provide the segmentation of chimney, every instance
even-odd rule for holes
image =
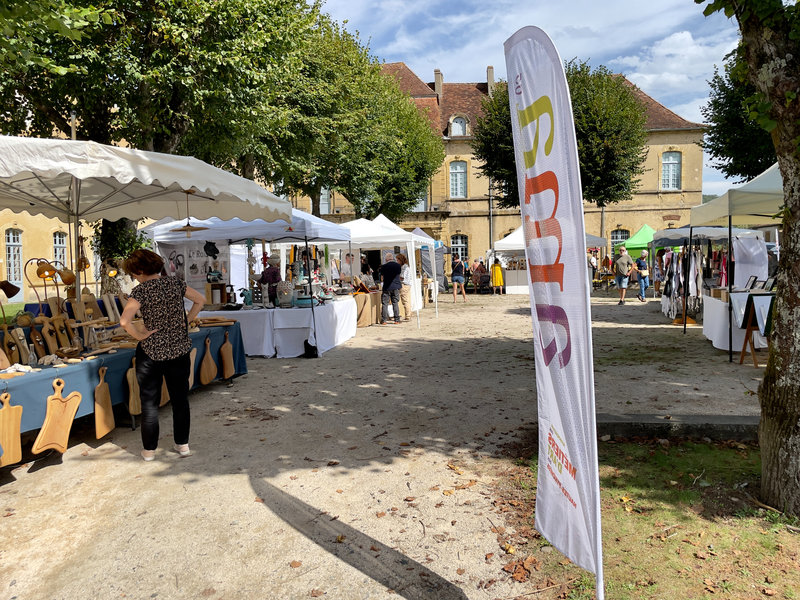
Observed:
[[[443,75],[439,69],[434,69],[434,90],[438,98],[438,100],[441,104],[442,99],[443,79]]]
[[[493,66],[487,66],[487,90],[490,98],[493,94],[494,86],[495,85],[494,74],[494,70]]]

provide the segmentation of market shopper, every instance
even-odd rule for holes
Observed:
[[[280,257],[278,256],[268,257],[267,266],[259,278],[259,284],[266,287],[268,299],[274,306],[277,305],[277,284],[281,282]]]
[[[457,293],[460,285],[461,293],[465,303],[467,300],[465,290],[465,267],[460,256],[456,254],[452,267],[451,278],[453,286],[453,290],[454,304],[457,300]]]
[[[493,295],[498,294],[502,294],[504,283],[503,272],[502,267],[498,258],[495,258],[491,270],[491,283],[493,291]]]
[[[640,287],[640,292],[637,296],[641,303],[646,301],[646,291],[649,287],[649,271],[647,259],[648,254],[648,250],[642,250],[640,257],[635,260],[634,268],[637,273],[638,282]]]
[[[480,285],[480,281],[482,276],[486,273],[486,269],[483,263],[483,259],[476,258],[473,263],[471,276],[471,280],[473,285],[473,292],[477,295]]]
[[[401,265],[395,261],[392,253],[385,254],[385,263],[381,266],[380,271],[382,282],[382,307],[381,324],[399,324],[400,320],[399,305],[400,291],[402,284],[400,277],[401,275]],[[393,314],[390,321],[388,313],[388,307],[391,302]]]
[[[401,253],[396,255],[396,261],[401,267],[401,272],[400,277],[401,281],[400,298],[400,303],[402,307],[403,317],[403,321],[409,321],[412,313],[411,306],[411,288],[412,276],[411,269],[408,263],[408,258]]]
[[[188,334],[188,322],[196,318],[206,299],[178,277],[161,277],[164,260],[157,254],[144,248],[133,252],[124,263],[124,270],[139,283],[133,290],[120,318],[120,326],[139,342],[136,348],[136,375],[139,386],[142,412],[140,429],[143,443],[142,458],[146,461],[154,461],[159,435],[158,411],[161,398],[162,382],[165,380],[170,397],[173,416],[174,448],[182,458],[191,455],[189,447],[190,415],[188,399],[191,343]],[[184,309],[184,297],[193,302],[187,317]],[[137,312],[141,312],[142,322],[134,324],[133,320]]]
[[[663,247],[656,252],[656,258],[654,265],[653,281],[656,295],[661,296],[661,285],[665,278],[665,269],[664,258],[666,251]]]
[[[616,285],[619,291],[619,300],[618,305],[624,305],[627,288],[631,271],[633,270],[634,262],[628,254],[627,249],[623,246],[619,246],[619,256],[614,263]]]

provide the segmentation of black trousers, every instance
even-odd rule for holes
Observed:
[[[144,450],[154,450],[158,447],[159,429],[158,415],[161,398],[162,381],[165,380],[169,394],[173,417],[173,430],[174,442],[179,445],[188,444],[190,428],[190,412],[188,398],[188,380],[190,369],[189,353],[171,360],[157,361],[149,358],[138,345],[136,351],[136,377],[139,385],[142,411],[141,420],[141,433]]]

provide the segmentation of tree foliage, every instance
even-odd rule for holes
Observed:
[[[614,75],[603,66],[594,70],[586,63],[574,59],[564,64],[572,103],[584,198],[601,207],[631,198],[642,172],[646,149],[645,109],[623,78]],[[493,187],[503,198],[498,202],[503,208],[519,205],[511,128],[511,120],[506,86],[497,85],[492,97],[484,100],[483,107],[484,116],[478,119],[473,147],[477,157],[485,163],[480,169],[484,175],[492,178]]]
[[[709,83],[711,90],[708,103],[700,109],[708,126],[704,137],[703,148],[713,160],[712,166],[718,169],[728,178],[735,178],[740,182],[749,180],[761,173],[776,161],[775,151],[770,134],[757,122],[751,118],[747,105],[749,99],[755,96],[757,90],[746,78],[746,66],[742,61],[739,52],[733,52],[728,58],[721,74],[717,68]]]
[[[741,50],[748,80],[756,92],[747,100],[751,117],[770,132],[783,181],[784,203],[782,226],[781,248],[769,359],[758,391],[761,410],[759,433],[762,461],[761,501],[782,510],[800,516],[800,370],[800,269],[800,226],[800,104],[797,99],[800,88],[800,6],[795,2],[775,0],[694,0],[699,4],[706,4],[704,15],[720,11],[737,20],[742,37]]]

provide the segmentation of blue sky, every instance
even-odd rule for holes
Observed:
[[[386,62],[404,61],[423,81],[433,81],[433,69],[440,68],[446,82],[485,82],[487,65],[494,66],[496,78],[505,78],[504,41],[523,25],[535,25],[543,29],[553,40],[562,58],[566,60],[576,57],[595,66],[602,65],[622,74],[659,102],[690,121],[702,122],[700,107],[707,101],[714,65],[722,66],[724,56],[734,48],[738,39],[736,23],[718,14],[707,18],[702,15],[703,7],[690,0],[608,0],[604,2],[580,0],[510,2],[506,0],[326,0],[323,10],[340,22],[347,21],[346,29],[359,33],[362,43],[368,44],[373,54]],[[718,171],[705,166],[703,193],[720,194],[731,186]]]

